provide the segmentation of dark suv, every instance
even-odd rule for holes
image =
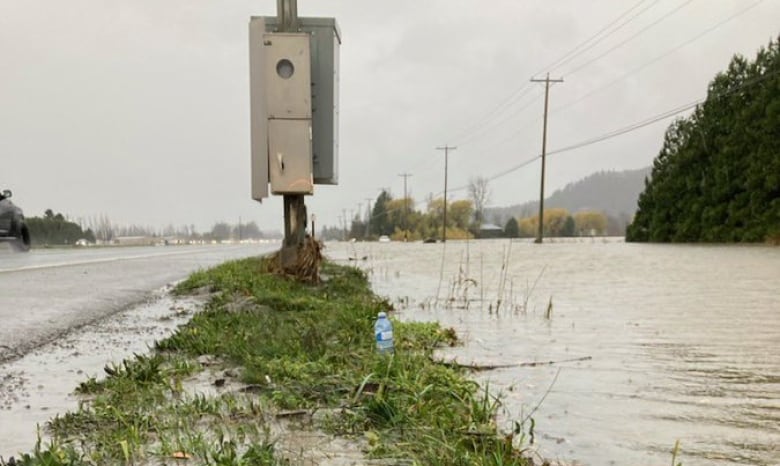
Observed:
[[[9,190],[3,190],[0,194],[0,242],[10,242],[13,248],[20,251],[28,251],[30,247],[30,237],[29,230],[24,220],[24,216],[22,210],[11,202],[12,192]]]

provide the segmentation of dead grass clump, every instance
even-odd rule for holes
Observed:
[[[269,272],[277,275],[281,275],[291,277],[301,282],[310,283],[320,283],[320,271],[323,259],[322,252],[325,244],[308,236],[307,235],[302,245],[298,247],[295,260],[285,267],[285,255],[287,252],[284,248],[271,256],[269,263]]]

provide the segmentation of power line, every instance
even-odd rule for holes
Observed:
[[[680,43],[634,69],[622,75],[610,82],[589,92],[582,96],[574,100],[551,109],[549,113],[554,114],[564,109],[571,107],[584,100],[614,85],[620,81],[644,69],[670,55],[676,51],[690,44],[721,27],[727,23],[746,13],[765,1],[766,0],[758,0],[745,8],[704,30],[695,36],[685,41]],[[507,137],[489,146],[486,150],[491,150],[501,146],[519,136],[523,132],[514,132]]]
[[[553,108],[550,113],[554,114],[559,111],[573,106],[589,97],[610,87],[622,80],[642,70],[668,56],[680,49],[696,41],[742,15],[753,9],[766,0],[758,0],[739,11],[725,18],[691,38],[678,44],[634,69],[622,75],[608,83],[591,91],[575,100]],[[522,132],[515,132],[498,142],[490,145],[488,150],[497,148],[517,137]],[[646,10],[641,10],[638,14]],[[639,4],[635,4],[633,8]]]
[[[594,42],[587,44],[592,41],[638,7],[648,0],[641,0],[635,4],[601,29],[595,34],[564,54],[552,63],[533,75],[538,74],[550,67],[567,63],[572,59],[601,42],[603,40],[619,30],[634,19],[656,4],[661,0],[656,0],[652,3],[629,18],[617,27],[610,31]],[[500,103],[495,107],[487,112],[482,116],[476,119],[476,122],[468,126],[459,133],[457,137],[452,139],[457,141],[459,145],[463,145],[468,140],[472,140],[473,133],[483,127],[493,118],[518,101],[529,92],[533,88],[526,84],[518,88]],[[520,110],[521,111],[531,104],[531,102]],[[584,50],[579,49],[588,45]]]
[[[590,145],[625,134],[694,108],[710,99],[715,99],[727,96],[752,85],[762,81],[767,78],[780,73],[780,70],[772,73],[768,73],[758,78],[749,81],[726,92],[713,96],[700,99],[670,110],[647,119],[612,131],[608,133],[568,146],[550,152],[549,155],[566,152]]]
[[[638,67],[620,76],[614,80],[606,84],[591,91],[575,100],[552,109],[550,113],[554,113],[563,109],[568,108],[586,99],[591,96],[612,86],[618,82],[640,71],[666,57],[678,50],[694,42],[707,34],[716,30],[725,24],[749,11],[765,1],[766,0],[758,0],[747,7],[715,24],[688,40],[678,44],[672,48],[650,60],[644,63]]]
[[[555,108],[550,112],[554,113],[564,108],[568,108],[594,94],[613,85],[626,77],[638,72],[672,53],[678,49],[685,46],[709,33],[760,4],[765,0],[758,0],[742,10],[721,21],[685,42],[681,43],[624,75],[574,101]],[[688,0],[665,14],[630,37],[593,59],[580,65],[575,71],[580,69],[624,45],[677,12],[694,0]],[[566,59],[559,59],[558,64],[553,66],[559,66],[566,63],[621,28],[626,24],[656,4],[658,0],[637,12],[600,39],[576,54]],[[577,47],[566,54],[570,54],[607,29],[613,24],[643,3],[644,0],[635,4],[621,15]],[[467,144],[493,128],[487,127],[481,131],[474,134],[465,141],[461,141],[460,145]],[[498,147],[515,138],[520,132],[516,132],[498,143],[491,144],[491,148]],[[511,115],[513,116],[529,106],[534,102],[530,102]],[[491,127],[496,127],[509,120],[510,116]]]
[[[519,114],[524,110],[528,108],[536,102],[538,98],[542,96],[542,93],[539,93],[519,108],[498,122],[492,125],[487,126],[483,126],[481,130],[473,133],[470,136],[459,141],[457,145],[466,145],[470,142],[478,138],[488,132],[492,129],[501,125],[509,121],[513,117]]]
[[[495,117],[496,117],[509,107],[520,100],[533,89],[527,83],[514,91],[498,105],[494,108],[475,120],[475,122],[468,126],[458,134],[458,137],[452,138],[462,145],[465,141],[473,139],[472,135],[477,132],[487,124]]]
[[[742,10],[719,22],[690,39],[678,45],[607,84],[589,93],[577,100],[552,109],[553,113],[564,108],[571,106],[600,91],[614,84],[620,80],[643,69],[679,49],[715,30],[728,22],[754,8],[765,0],[758,0]],[[599,142],[643,127],[642,123],[651,124],[669,117],[693,107],[700,101],[687,104],[669,115],[661,114],[651,119],[639,122],[640,126],[635,128],[631,125],[582,142],[549,152],[548,155],[556,154]],[[611,48],[597,57],[581,64],[573,72],[581,69],[624,45],[688,5],[693,0],[688,0],[667,13],[639,31]],[[532,163],[542,156],[536,156],[495,175],[488,179],[493,180],[504,176]],[[600,31],[605,30],[621,18],[638,7],[643,2],[639,1]],[[517,132],[496,144],[491,144],[490,147],[496,147],[504,144],[521,134]],[[626,21],[630,21],[657,3],[657,1],[635,13]],[[501,110],[509,105],[509,101],[504,101],[493,112]],[[568,58],[572,58],[576,56],[576,47],[562,57],[575,53]],[[488,123],[480,120],[477,125],[473,125],[475,129]],[[468,186],[462,186],[448,191],[453,192],[465,189]],[[525,91],[519,97],[527,94],[529,90],[526,86],[519,89]],[[468,141],[474,140],[478,135],[472,134]],[[433,159],[426,159],[427,165],[432,165]],[[582,43],[585,44],[600,33],[596,34]],[[553,66],[559,66],[564,63],[555,63]],[[616,28],[608,34],[614,33],[618,29]],[[524,108],[514,112],[519,114]],[[564,58],[557,60],[563,62]],[[484,129],[481,133],[488,131]],[[623,27],[622,23],[618,28]]]
[[[683,3],[640,30],[599,55],[582,63],[578,66],[568,71],[565,75],[570,75],[584,68],[628,43],[648,30],[657,25],[667,18],[671,16],[692,2],[694,0],[688,0]]]
[[[775,75],[780,75],[780,70],[769,72],[745,82],[727,91],[717,94],[712,95],[693,101],[658,114],[635,123],[622,127],[598,136],[591,138],[548,152],[547,155],[553,155],[567,152],[610,139],[639,129],[691,109],[710,100],[722,98],[759,83]],[[541,153],[514,166],[508,168],[488,178],[489,182],[500,178],[518,170],[532,163],[541,158]],[[450,192],[455,192],[466,189],[469,185],[463,185],[450,190]]]
[[[624,22],[616,27],[600,38],[597,37],[600,35],[647,0],[641,0],[624,12],[593,35],[572,49],[557,60],[546,66],[536,73],[535,72],[534,76],[546,71],[551,71],[569,62],[586,51],[591,49],[608,37],[621,29],[637,17],[658,3],[661,0],[656,0],[652,3],[629,18]]]

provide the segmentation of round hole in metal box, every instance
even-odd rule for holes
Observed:
[[[285,79],[289,79],[294,73],[294,65],[290,60],[286,59],[282,59],[277,62],[276,69],[277,73],[281,78]]]

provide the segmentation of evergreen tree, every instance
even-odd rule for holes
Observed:
[[[504,233],[506,237],[513,238],[518,238],[520,235],[520,231],[518,223],[515,217],[511,217],[506,223],[504,229]]]
[[[392,235],[394,228],[390,221],[387,207],[387,203],[392,200],[390,193],[383,189],[374,203],[371,216],[371,233],[377,236],[384,235]]]
[[[70,245],[74,244],[81,239],[85,239],[91,242],[95,241],[94,233],[88,229],[85,233],[79,225],[66,219],[65,216],[60,213],[55,214],[51,209],[47,209],[42,217],[28,217],[25,221],[30,231],[32,244],[47,245]]]
[[[652,173],[638,202],[638,211],[626,234],[628,241],[688,242],[693,241],[728,242],[738,241],[753,242],[780,236],[780,39],[760,50],[752,63],[740,56],[734,56],[726,71],[717,75],[709,86],[707,100],[688,117],[673,122],[667,130],[661,151],[654,161]]]
[[[566,218],[565,222],[561,231],[561,236],[568,237],[575,236],[576,226],[575,222],[573,217],[569,215]]]

